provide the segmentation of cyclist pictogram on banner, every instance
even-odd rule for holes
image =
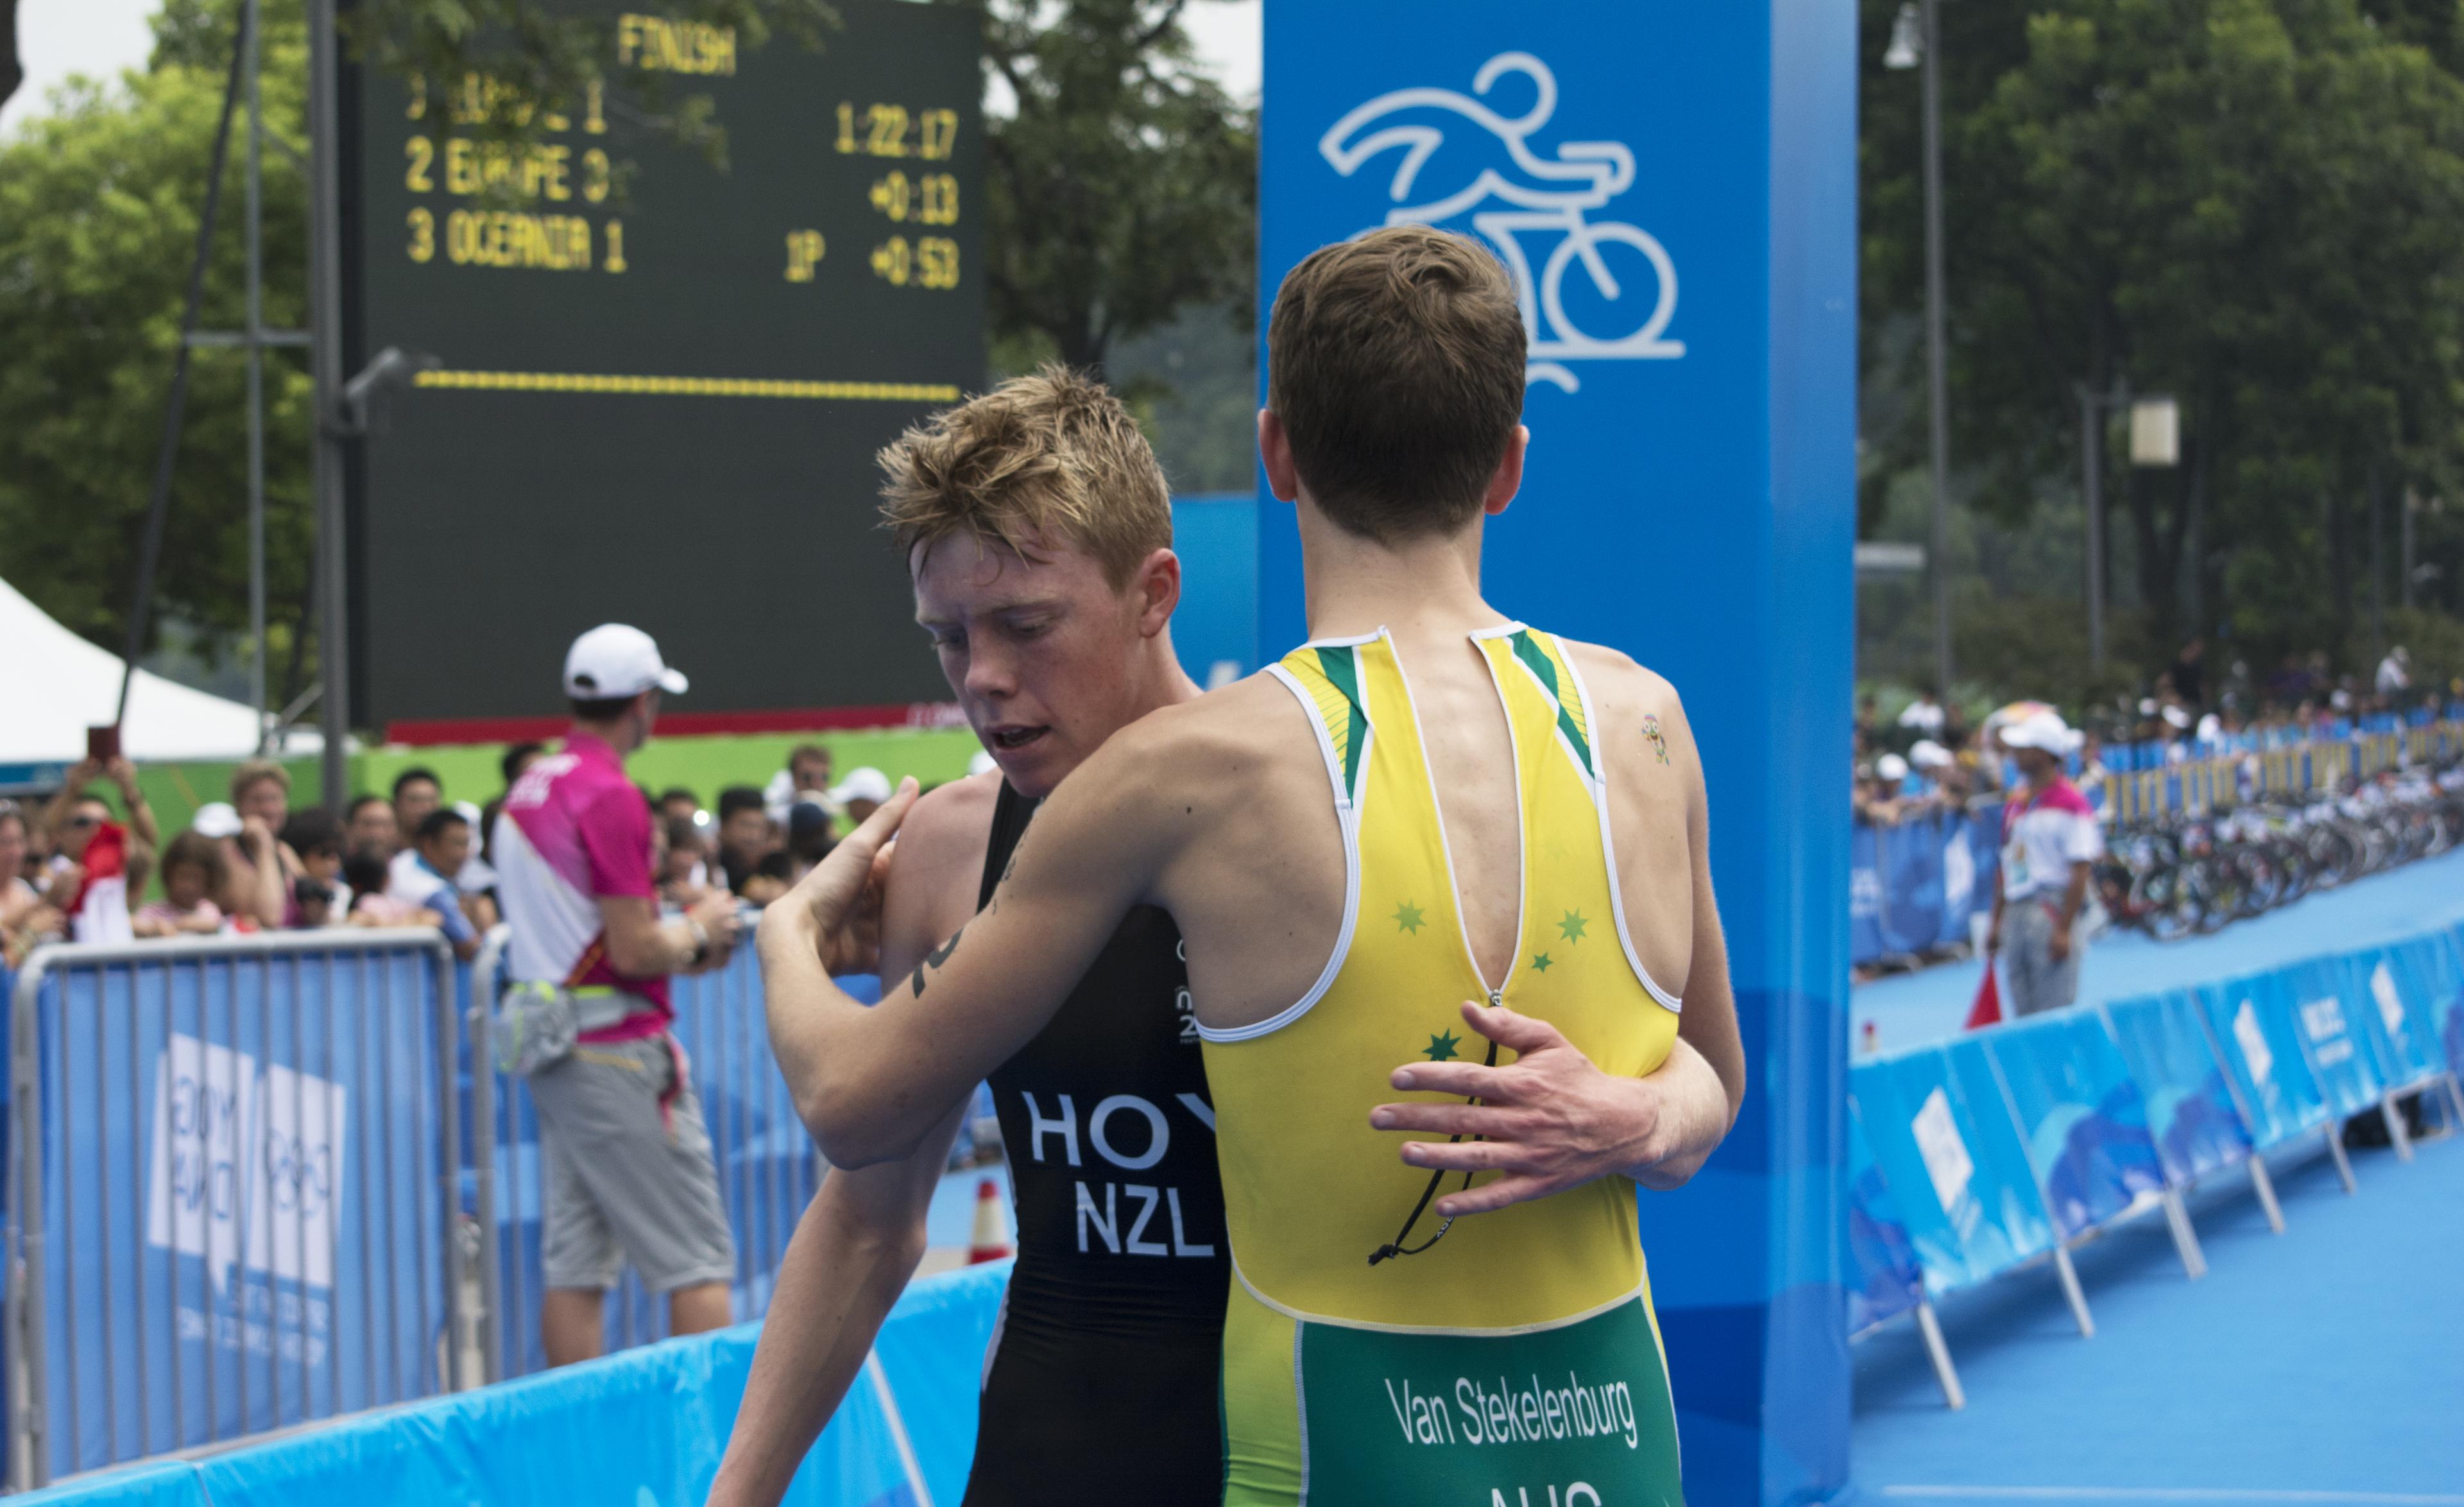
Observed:
[[[1571,393],[1580,387],[1569,361],[1681,359],[1686,346],[1665,335],[1677,308],[1678,276],[1673,260],[1657,237],[1630,222],[1590,219],[1588,214],[1634,186],[1636,156],[1625,143],[1562,141],[1550,158],[1535,151],[1532,141],[1556,111],[1557,87],[1553,72],[1534,55],[1507,51],[1490,58],[1475,74],[1472,96],[1438,87],[1392,90],[1351,110],[1320,138],[1319,153],[1347,178],[1387,152],[1401,154],[1386,188],[1391,204],[1383,223],[1441,225],[1467,214],[1472,228],[1493,246],[1514,278],[1529,336],[1528,382],[1549,382]],[[1508,74],[1527,79],[1537,95],[1525,113],[1509,119],[1482,100]],[[1586,309],[1583,319],[1617,321],[1608,331],[1581,326],[1567,309],[1567,273],[1579,264],[1600,309]],[[1545,251],[1535,278],[1532,255]]]

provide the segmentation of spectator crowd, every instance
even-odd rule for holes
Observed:
[[[320,808],[292,809],[290,773],[277,762],[249,761],[232,771],[226,799],[200,806],[184,831],[165,835],[127,759],[78,763],[48,802],[0,801],[0,964],[14,968],[34,946],[54,941],[122,942],[339,926],[439,928],[466,959],[499,918],[491,851],[503,793],[548,746],[525,742],[503,751],[499,792],[483,806],[451,799],[435,771],[419,765],[399,771],[386,793],[359,793],[340,818]],[[682,911],[722,892],[757,907],[781,896],[829,852],[844,825],[862,820],[892,788],[881,769],[862,767],[834,783],[830,750],[814,742],[796,746],[767,787],[731,786],[717,792],[715,811],[689,787],[641,792],[653,816],[655,887],[664,906]]]
[[[2234,660],[2221,676],[2211,672],[2204,640],[2192,638],[2135,699],[2088,708],[2070,771],[2073,782],[2093,806],[2105,809],[2106,750],[2110,744],[2135,744],[2169,765],[2214,753],[2328,736],[2333,725],[2378,714],[2405,714],[2464,695],[2464,686],[2417,686],[2407,649],[2394,646],[2368,676],[2333,674],[2325,652],[2285,654],[2276,670],[2260,676],[2246,660]],[[2050,708],[2038,701],[2014,701],[1974,723],[1928,684],[1887,721],[1874,692],[1859,695],[1854,722],[1852,806],[1859,823],[1884,828],[1947,811],[2001,804],[2021,785],[2000,730]]]

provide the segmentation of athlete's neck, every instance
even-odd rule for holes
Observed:
[[[1122,726],[1153,711],[1197,698],[1203,691],[1184,671],[1176,654],[1168,627],[1151,638],[1143,639],[1130,665],[1130,709]]]
[[[1308,623],[1310,638],[1357,636],[1385,627],[1401,637],[1450,636],[1498,625],[1507,620],[1482,599],[1479,582],[1485,515],[1453,535],[1426,536],[1389,545],[1353,534],[1331,522],[1304,492],[1296,504],[1302,539]]]

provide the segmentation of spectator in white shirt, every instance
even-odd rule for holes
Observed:
[[[2382,697],[2397,696],[2410,688],[2408,652],[2403,645],[2392,647],[2375,669],[2375,691]]]
[[[1942,732],[1946,717],[1945,710],[1934,688],[1928,687],[1921,689],[1916,698],[1899,716],[1898,722],[1901,727],[1917,730],[1927,737],[1936,737]]]

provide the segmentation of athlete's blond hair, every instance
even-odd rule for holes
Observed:
[[[1102,383],[1060,366],[1046,366],[912,427],[877,457],[885,475],[882,514],[900,548],[913,563],[917,550],[962,532],[1028,557],[1039,544],[1074,546],[1093,556],[1116,589],[1155,549],[1170,547],[1173,536],[1168,485],[1148,443],[1123,404]]]

